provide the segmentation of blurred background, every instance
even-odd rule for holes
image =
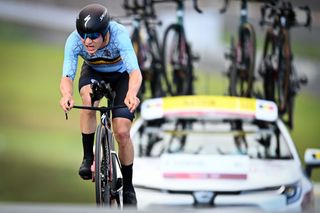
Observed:
[[[75,19],[80,9],[89,3],[96,2],[106,5],[113,17],[125,16],[122,6],[122,1],[108,0],[93,1],[85,0],[78,1],[70,0],[0,0],[0,154],[0,202],[74,203],[86,203],[94,205],[94,185],[89,181],[82,181],[77,174],[82,158],[82,148],[79,127],[79,111],[73,111],[69,112],[69,120],[65,120],[65,116],[59,105],[59,86],[62,70],[64,43],[69,33],[75,29]],[[186,21],[186,31],[193,48],[201,58],[196,67],[197,78],[196,89],[197,94],[225,94],[228,84],[225,76],[226,64],[224,53],[228,48],[230,36],[236,33],[239,19],[239,2],[232,2],[226,14],[220,14],[219,10],[223,5],[223,1],[199,0],[199,5],[204,14],[198,14],[193,10],[191,2],[187,2]],[[320,4],[318,0],[292,1],[294,5],[308,5],[312,8],[313,18],[312,29],[299,28],[292,30],[291,38],[295,57],[295,63],[299,73],[304,74],[309,78],[308,86],[303,87],[297,98],[295,113],[295,128],[291,131],[302,160],[304,152],[307,147],[320,148],[320,83],[319,59],[320,55]],[[250,3],[249,12],[250,20],[256,28],[258,41],[258,49],[261,50],[264,30],[258,24],[260,17],[260,3]],[[160,36],[166,26],[175,19],[175,4],[166,4],[157,6],[158,16],[164,23],[159,29]],[[320,171],[313,172],[313,181],[320,182]],[[80,102],[79,93],[75,90],[76,102]],[[261,59],[258,52],[258,64]]]

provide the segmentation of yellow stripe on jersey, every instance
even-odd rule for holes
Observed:
[[[95,65],[100,64],[114,64],[119,62],[120,60],[121,62],[121,58],[120,56],[116,58],[111,60],[109,59],[105,59],[101,58],[97,60],[91,61],[88,62]]]

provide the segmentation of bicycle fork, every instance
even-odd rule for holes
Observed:
[[[111,173],[115,171],[116,171],[116,176],[115,176],[112,174],[109,175],[111,176],[110,179],[112,183],[114,176],[116,179],[115,183],[115,187],[116,188],[112,189],[112,195],[116,195],[117,194],[122,190],[123,186],[123,181],[122,175],[118,175],[121,174],[121,166],[120,160],[118,156],[116,151],[111,151],[111,163],[110,167],[112,167],[111,172]]]

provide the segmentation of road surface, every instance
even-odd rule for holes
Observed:
[[[238,208],[221,207],[217,208],[209,207],[196,207],[198,208],[192,206],[192,200],[191,196],[185,195],[170,195],[163,193],[141,189],[136,189],[138,202],[138,212],[167,213],[193,212],[202,213],[236,213],[240,212],[253,213],[261,213],[261,209],[253,209],[244,207],[240,209]],[[56,204],[42,204],[32,203],[0,203],[0,213],[71,213],[89,213],[112,212],[119,212],[113,210],[97,208],[94,204],[90,205]],[[313,213],[320,213],[320,183],[315,185],[316,204],[316,208]],[[133,209],[126,209],[125,212],[137,212],[137,210]]]

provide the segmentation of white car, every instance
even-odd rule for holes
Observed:
[[[235,97],[221,96],[179,96],[151,99],[144,102],[141,107],[141,117],[134,123],[131,134],[137,151],[134,167],[134,186],[170,193],[181,194],[189,194],[193,197],[194,205],[231,206],[252,206],[269,211],[286,211],[290,212],[308,209],[314,205],[313,185],[309,177],[313,168],[320,166],[320,150],[310,149],[306,151],[305,160],[307,167],[307,173],[303,168],[294,143],[286,127],[278,117],[276,103],[263,100]]]

